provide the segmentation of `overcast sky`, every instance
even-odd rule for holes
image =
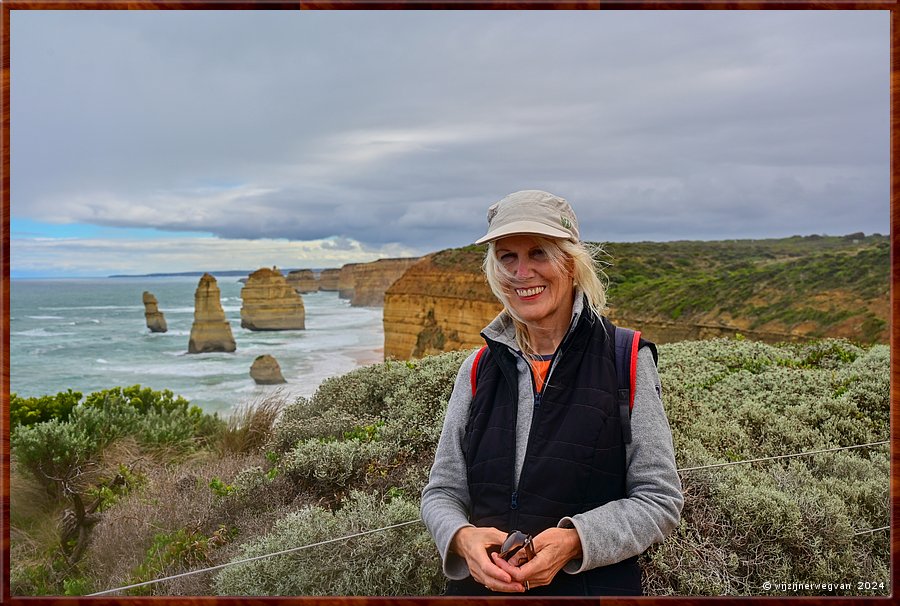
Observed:
[[[596,241],[757,238],[805,234],[889,233],[889,11],[336,12],[148,11],[11,11],[11,272],[13,277],[284,267],[325,267],[389,256],[415,255],[471,243],[485,232],[487,206],[516,189],[545,189],[569,199],[579,217],[583,238]]]

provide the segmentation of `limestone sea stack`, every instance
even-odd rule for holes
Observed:
[[[277,269],[262,268],[250,274],[246,284],[241,291],[242,302],[241,315],[241,327],[256,331],[281,330],[300,330],[305,328],[305,309],[302,299],[288,283],[285,278]]]
[[[329,268],[321,271],[318,278],[319,290],[326,291],[339,291],[339,286],[340,268]]]
[[[277,360],[273,356],[266,354],[257,357],[252,364],[250,371],[250,375],[257,384],[264,385],[281,384],[286,383]]]
[[[225,316],[220,299],[220,293],[216,279],[206,272],[200,279],[198,286],[195,292],[195,305],[194,320],[191,331],[188,349],[188,353],[227,352],[235,352],[236,346],[230,325]]]
[[[145,309],[145,313],[146,325],[151,332],[157,332],[162,333],[167,332],[167,325],[163,313],[159,311],[156,297],[148,291],[144,291],[142,297],[143,302]]]
[[[315,292],[319,291],[319,285],[313,272],[311,269],[302,269],[289,272],[286,278],[287,282],[296,292],[301,294]]]

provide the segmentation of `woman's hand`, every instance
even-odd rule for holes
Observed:
[[[535,557],[526,563],[515,557],[513,563],[506,562],[496,554],[492,554],[492,559],[496,566],[510,576],[513,582],[521,583],[524,588],[525,581],[532,588],[549,584],[560,570],[571,560],[582,556],[582,546],[577,531],[573,528],[549,528],[533,538],[532,544],[536,553]]]
[[[461,528],[456,534],[451,542],[450,550],[465,558],[470,572],[474,580],[492,591],[511,592],[525,592],[524,584],[513,579],[509,572],[502,569],[496,565],[488,554],[488,548],[499,548],[508,534],[496,528],[482,528],[469,526]],[[500,561],[509,566],[502,558]]]

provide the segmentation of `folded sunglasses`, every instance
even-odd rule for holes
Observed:
[[[535,557],[535,553],[533,545],[533,537],[515,529],[507,537],[500,548],[499,556],[503,559],[508,561],[515,555],[524,549],[524,552],[528,561]]]

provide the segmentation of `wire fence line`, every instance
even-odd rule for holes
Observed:
[[[122,587],[89,594],[88,597],[104,595],[170,580],[223,568],[230,566],[295,552],[324,545],[401,527],[421,522],[420,518],[381,528],[361,532],[354,534],[276,552],[248,558],[219,565],[178,574]]]
[[[143,582],[89,594],[85,597],[101,596],[189,576],[208,572],[236,565],[292,553],[312,548],[398,528],[422,522],[421,518],[376,529],[370,530],[276,552],[234,561],[218,565]],[[731,462],[676,469],[678,473],[760,462],[765,461],[807,456],[824,453],[878,446],[888,444],[889,439],[871,443],[781,455]],[[851,536],[857,536],[889,530],[890,525],[877,528],[869,529],[856,532]]]
[[[881,445],[889,443],[889,439],[884,441],[874,442],[865,444],[833,448],[814,451],[773,456],[733,462],[720,463],[694,467],[678,469],[678,473],[699,470],[746,464],[764,461],[781,459],[792,458],[816,454],[869,447]]]

